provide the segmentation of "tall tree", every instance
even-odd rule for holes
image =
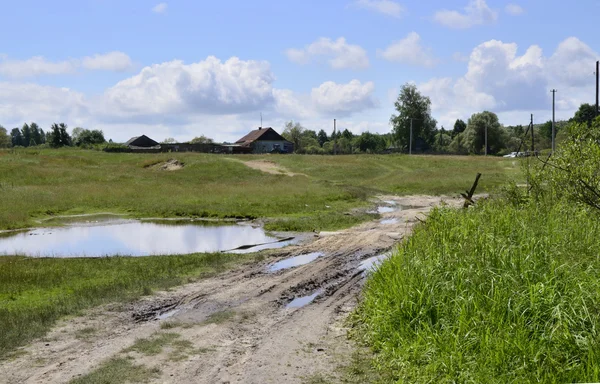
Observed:
[[[70,146],[72,145],[72,141],[70,136],[67,130],[68,126],[64,123],[59,123],[59,127],[61,146]]]
[[[23,144],[22,145],[26,147],[30,146],[31,138],[32,137],[31,132],[30,126],[26,123],[22,126],[21,131],[22,136],[23,140]]]
[[[106,142],[102,130],[90,130],[79,128],[80,131],[76,131],[78,128],[73,130],[73,134],[77,133],[77,136],[71,138],[73,144],[77,146],[83,146],[90,145],[101,144]]]
[[[323,147],[323,144],[329,140],[329,139],[326,132],[322,129],[318,132],[317,137],[317,139],[319,143],[320,146]]]
[[[463,120],[459,119],[457,119],[454,125],[453,130],[451,134],[452,138],[457,137],[455,136],[465,131],[467,125]]]
[[[13,147],[18,146],[23,146],[23,140],[21,132],[19,128],[13,128],[11,131],[11,143]]]
[[[282,134],[283,137],[294,144],[294,151],[299,153],[302,149],[302,135],[305,129],[299,122],[294,123],[293,121],[290,121],[285,124],[285,128]]]
[[[352,140],[354,138],[354,134],[350,131],[348,129],[344,129],[344,130],[341,135],[343,137],[349,140]]]
[[[382,151],[386,148],[386,142],[384,138],[380,135],[371,133],[367,131],[356,137],[355,144],[361,152],[365,152],[374,153]]]
[[[463,134],[465,138],[464,144],[471,153],[481,153],[485,152],[485,133],[487,127],[487,132],[488,154],[492,154],[496,153],[502,149],[504,145],[503,141],[501,125],[496,114],[488,111],[474,114],[468,120],[467,128]]]
[[[11,140],[8,134],[6,129],[2,126],[0,124],[0,148],[5,148],[10,146],[11,142]]]
[[[572,119],[574,121],[578,123],[587,123],[591,127],[592,122],[596,116],[595,106],[591,105],[587,103],[583,103],[580,107]]]
[[[67,125],[63,123],[58,124],[54,123],[51,127],[51,131],[47,132],[47,141],[52,147],[57,148],[65,146],[70,146],[72,143],[71,138],[67,131]]]
[[[403,86],[395,103],[395,108],[398,113],[391,116],[390,121],[393,127],[394,136],[396,140],[401,146],[408,147],[410,139],[410,134],[411,118],[413,121],[413,143],[421,141],[428,145],[433,144],[435,130],[437,122],[431,115],[431,102],[430,97],[422,96],[415,85],[407,83]]]
[[[39,145],[44,143],[42,142],[44,142],[42,138],[43,132],[35,122],[30,123],[31,136],[30,145]]]

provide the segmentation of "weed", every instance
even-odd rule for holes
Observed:
[[[206,325],[209,324],[220,324],[226,322],[230,320],[236,315],[235,311],[231,310],[224,310],[211,314],[209,317],[208,315],[207,319],[202,323]]]
[[[97,329],[93,327],[86,327],[75,332],[75,338],[83,340],[87,340],[93,336],[97,331]]]
[[[113,384],[126,383],[142,383],[157,378],[160,374],[159,368],[148,368],[142,365],[134,365],[129,358],[114,358],[103,364],[96,370],[84,376],[71,380],[69,384],[102,384],[109,383]]]
[[[130,347],[125,350],[124,352],[134,351],[148,356],[160,354],[162,352],[163,348],[174,343],[178,339],[182,336],[176,333],[159,333],[150,338],[140,339],[136,340],[134,344]]]

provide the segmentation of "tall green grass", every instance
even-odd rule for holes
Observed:
[[[501,199],[467,210],[437,209],[378,271],[369,278],[364,293],[364,299],[355,316],[357,336],[374,350],[377,369],[392,375],[397,382],[417,383],[559,383],[600,381],[600,224],[597,216],[577,207],[558,205],[551,207],[531,205],[516,207]]]
[[[196,278],[210,276],[231,267],[235,263],[253,260],[259,256],[247,255],[213,254],[195,254],[180,256],[114,257],[87,259],[48,259],[4,256],[0,257],[0,359],[16,347],[44,334],[62,316],[75,314],[82,310],[99,304],[116,301],[131,300],[151,293],[153,289],[163,289],[187,282],[189,278]]]

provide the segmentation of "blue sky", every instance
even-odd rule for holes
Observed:
[[[581,102],[594,102],[594,61],[600,59],[595,17],[600,11],[600,1],[482,0],[414,1],[402,0],[256,1],[131,1],[101,0],[48,2],[23,0],[0,2],[3,26],[0,48],[0,124],[9,129],[33,120],[46,127],[55,121],[102,131],[118,142],[143,133],[160,140],[170,136],[182,141],[203,134],[220,141],[237,139],[260,123],[260,112],[264,117],[264,125],[281,129],[286,120],[300,121],[306,128],[331,130],[334,117],[341,127],[355,131],[389,132],[388,122],[399,87],[406,82],[415,82],[423,94],[432,97],[434,118],[448,129],[458,117],[466,120],[472,114],[486,109],[498,113],[503,124],[527,123],[530,112],[540,121],[550,119],[550,89],[557,88],[558,118],[569,118]]]

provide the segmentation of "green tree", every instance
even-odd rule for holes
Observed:
[[[451,142],[452,142],[452,138],[450,134],[449,135],[442,125],[442,127],[435,136],[434,149],[437,151],[442,152],[447,151],[448,148]]]
[[[69,146],[73,144],[70,136],[67,131],[67,125],[63,123],[58,124],[54,123],[51,127],[51,131],[47,132],[47,141],[52,147],[57,148],[65,146]]]
[[[396,140],[401,146],[408,147],[410,138],[410,133],[411,119],[413,119],[413,144],[420,139],[428,145],[433,144],[435,130],[437,123],[435,119],[431,116],[431,101],[429,97],[422,96],[415,85],[407,83],[403,86],[395,103],[395,108],[398,113],[391,116],[390,120]]]
[[[502,129],[496,114],[488,111],[474,114],[468,120],[467,128],[464,132],[465,138],[464,144],[470,153],[481,153],[485,152],[485,133],[487,129],[488,154],[493,154],[498,152],[504,148]]]
[[[318,132],[317,137],[317,139],[319,143],[320,146],[323,147],[323,144],[329,140],[326,132],[322,129]]]
[[[343,137],[349,140],[352,140],[354,138],[354,134],[347,129],[344,129],[344,130],[341,135]]]
[[[380,135],[371,133],[367,131],[356,137],[354,141],[354,145],[362,152],[369,153],[377,153],[383,151],[386,147],[386,142],[384,138]]]
[[[455,123],[451,134],[452,138],[456,137],[459,134],[465,131],[467,125],[463,120],[459,119],[457,119]]]
[[[21,132],[19,128],[13,128],[11,131],[11,143],[13,147],[18,146],[23,146],[23,138]]]
[[[283,130],[282,136],[287,140],[293,143],[295,152],[301,152],[303,148],[302,147],[302,138],[305,128],[298,122],[289,121],[285,125],[284,132]]]
[[[90,130],[79,128],[77,137],[72,137],[71,139],[73,144],[77,146],[87,146],[106,143],[102,130]],[[73,130],[74,134],[77,128]]]
[[[11,140],[6,129],[2,126],[0,124],[0,148],[6,148],[10,146],[11,144]]]
[[[44,143],[45,141],[43,130],[34,122],[30,123],[31,137],[30,145],[39,145]]]
[[[203,135],[202,135],[198,137],[194,137],[190,142],[192,144],[211,144],[214,142],[213,139],[207,137]]]
[[[583,103],[580,107],[571,120],[577,123],[587,123],[590,127],[592,123],[597,114],[595,106],[587,103]]]
[[[165,138],[161,143],[166,144],[171,144],[176,143],[176,140],[174,138],[170,137],[169,138]]]
[[[23,146],[26,147],[30,146],[32,136],[31,134],[31,130],[29,125],[25,123],[22,127],[21,129],[21,133],[23,140]]]

